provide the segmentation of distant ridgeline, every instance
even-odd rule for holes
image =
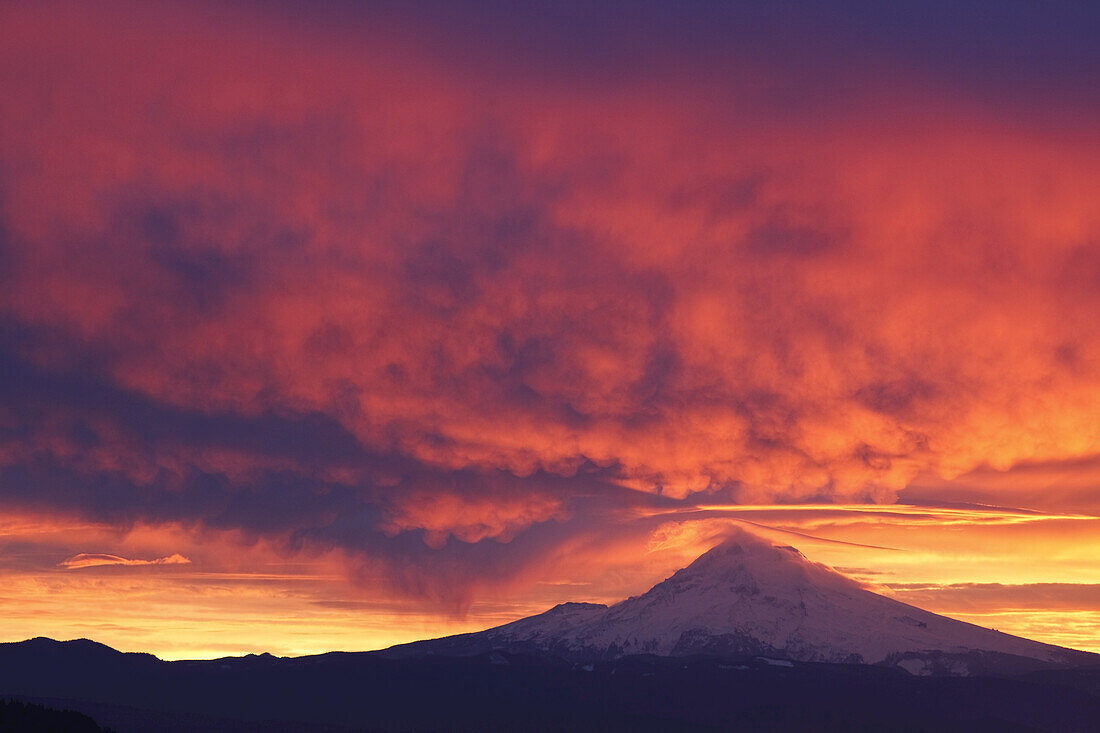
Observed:
[[[1100,714],[1100,668],[1063,668],[987,677],[915,676],[897,666],[800,662],[761,657],[732,657],[631,655],[612,660],[576,663],[550,655],[491,652],[474,656],[391,659],[376,653],[332,653],[293,659],[259,655],[214,660],[165,662],[145,654],[125,654],[89,641],[65,642],[37,639],[0,646],[0,694],[80,711],[120,733],[350,733],[354,731],[723,731],[892,731],[950,733],[1037,731],[1096,733]],[[98,731],[87,719],[70,727],[26,728],[30,730]]]

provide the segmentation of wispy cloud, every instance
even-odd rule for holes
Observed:
[[[132,559],[110,554],[98,553],[80,553],[61,562],[57,565],[68,570],[102,566],[141,566],[164,565],[180,565],[191,564],[191,560],[184,556],[177,553],[171,555],[150,560]]]
[[[1048,512],[1025,509],[984,505],[949,506],[892,504],[850,504],[838,503],[834,504],[742,505],[697,505],[693,510],[717,515],[801,518],[817,518],[832,521],[866,521],[868,517],[905,524],[965,525],[984,524],[1013,524],[1067,520],[1093,521],[1099,519],[1096,515],[1080,513]]]

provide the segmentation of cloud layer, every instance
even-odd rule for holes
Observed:
[[[44,3],[0,8],[0,502],[45,515],[78,516],[120,528],[163,522],[277,543],[286,553],[346,552],[356,579],[461,608],[481,593],[543,573],[573,547],[599,555],[648,535],[652,508],[698,503],[893,501],[899,492],[1084,512],[1100,511],[1092,467],[1100,446],[1100,142],[1095,133],[1095,17],[1078,11],[1006,9],[992,19],[945,5],[847,13],[784,3],[765,13],[700,6],[682,14],[643,3],[633,21],[586,4],[404,7],[390,4],[254,7]],[[1082,481],[1004,495],[981,476],[1063,466]]]

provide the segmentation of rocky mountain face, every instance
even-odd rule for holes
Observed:
[[[758,655],[783,660],[897,665],[914,674],[965,674],[1100,662],[1100,656],[1031,641],[934,614],[872,592],[827,567],[810,561],[794,548],[774,546],[743,533],[714,548],[647,592],[611,606],[567,602],[541,614],[485,631],[395,647],[384,653],[392,657],[481,654],[491,650],[550,653],[574,661],[603,660],[638,654],[666,656],[708,655],[738,657]]]

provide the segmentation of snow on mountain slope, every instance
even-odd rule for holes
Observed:
[[[608,607],[594,604],[567,603],[535,616],[482,632],[406,645],[388,650],[394,657],[421,654],[475,654],[492,649],[537,650],[575,659],[612,658],[628,654],[685,655],[689,654],[766,655],[802,661],[876,663],[890,661],[916,674],[930,671],[935,663],[948,672],[966,672],[961,656],[980,651],[1053,663],[1096,663],[1100,657],[1020,638],[927,612],[866,590],[853,581],[820,564],[811,562],[793,548],[772,546],[744,532],[713,549],[644,594]]]

